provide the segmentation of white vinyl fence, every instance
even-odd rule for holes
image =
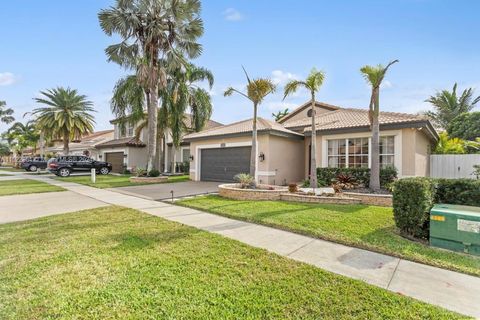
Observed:
[[[430,155],[430,176],[438,178],[469,178],[473,179],[476,178],[473,174],[474,169],[473,166],[476,165],[480,165],[480,154],[467,154],[463,155]]]

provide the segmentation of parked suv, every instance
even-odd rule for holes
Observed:
[[[48,169],[50,172],[62,177],[67,177],[73,172],[89,172],[93,167],[96,171],[96,172],[104,175],[108,174],[112,169],[111,163],[101,161],[97,161],[85,156],[58,156],[60,157],[53,158],[48,161]]]
[[[35,172],[38,169],[46,169],[47,167],[47,161],[45,158],[39,157],[36,157],[32,158],[28,158],[22,159],[20,166],[27,171]]]

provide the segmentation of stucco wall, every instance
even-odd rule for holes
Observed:
[[[294,140],[287,138],[274,136],[266,134],[258,134],[258,154],[265,153],[265,161],[259,161],[257,157],[257,165],[258,179],[260,183],[279,184],[286,182],[294,182],[302,180],[304,168],[303,141],[299,139]],[[190,153],[194,156],[194,160],[190,162],[190,179],[195,180],[200,180],[200,172],[196,171],[202,167],[198,163],[202,148],[220,148],[223,143],[225,147],[251,146],[251,135],[246,136],[214,139],[208,139],[190,142]]]
[[[271,134],[268,138],[268,153],[265,154],[268,167],[268,171],[270,174],[265,180],[271,184],[286,184],[303,180],[304,176],[304,158],[304,145],[303,140],[299,139],[275,136]],[[270,175],[274,173],[276,175]]]
[[[429,176],[430,172],[430,158],[431,142],[425,134],[421,131],[416,131],[415,158],[415,174],[418,176]]]
[[[401,176],[415,176],[415,158],[416,130],[411,128],[407,128],[402,130],[402,169]]]
[[[145,169],[147,166],[147,151],[146,147],[142,148],[131,147],[127,147],[126,150],[128,156],[127,157],[127,165],[128,169],[135,167],[141,168]]]

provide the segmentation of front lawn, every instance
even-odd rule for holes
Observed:
[[[0,196],[21,194],[40,193],[49,192],[66,191],[63,188],[56,186],[51,185],[44,182],[34,180],[24,179],[18,180],[10,180],[0,181]]]
[[[72,182],[103,189],[108,188],[122,187],[142,185],[150,183],[133,183],[129,181],[130,175],[114,175],[111,174],[107,175],[97,175],[95,184],[91,182],[91,178],[90,175],[86,176],[72,176],[64,178],[62,177],[56,177],[57,180]],[[168,181],[161,183],[171,183],[178,182],[189,181],[189,175],[182,175],[180,176],[172,176],[168,178]]]
[[[380,252],[431,265],[475,275],[480,277],[480,258],[473,256],[432,248],[422,243],[410,241],[398,235],[394,224],[392,208],[360,205],[321,205],[275,201],[239,201],[226,199],[218,196],[207,196],[181,200],[175,203],[226,216],[273,226],[319,238]]]
[[[361,282],[344,277],[212,234],[128,209],[117,207],[107,207],[92,210],[49,217],[30,221],[0,225],[0,319],[247,319],[427,319],[459,319],[460,315]]]
[[[1,169],[0,167],[0,173],[1,171],[14,172],[27,172],[26,170],[21,168],[7,167],[2,167]]]

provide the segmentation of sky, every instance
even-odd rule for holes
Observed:
[[[270,77],[278,86],[277,92],[266,99],[259,109],[259,116],[270,119],[272,113],[287,107],[292,109],[309,100],[308,92],[301,91],[283,101],[283,87],[288,80],[305,78],[313,66],[327,73],[324,83],[317,96],[317,100],[340,106],[363,108],[368,106],[370,91],[359,70],[364,64],[385,64],[394,59],[401,60],[389,70],[380,94],[381,110],[388,111],[415,113],[432,108],[424,100],[440,89],[451,89],[456,81],[462,90],[467,87],[479,87],[476,94],[480,94],[480,42],[478,38],[478,16],[480,1],[420,0],[345,0],[331,1],[309,0],[221,0],[203,0],[201,16],[204,22],[205,31],[200,41],[203,46],[203,55],[192,62],[213,71],[215,84],[211,92],[214,105],[213,120],[228,123],[250,118],[253,112],[251,103],[240,96],[224,97],[223,93],[228,86],[244,89],[246,82],[242,69],[243,64],[251,77]],[[33,99],[43,90],[60,86],[75,88],[95,103],[96,130],[110,129],[112,116],[109,102],[115,82],[129,71],[108,62],[103,49],[117,41],[103,33],[99,26],[97,14],[102,9],[114,4],[114,0],[88,0],[76,1],[54,0],[1,0],[0,5],[0,99],[13,109],[18,120],[25,121],[23,114],[38,106]],[[0,125],[0,132],[6,129],[6,125]]]

